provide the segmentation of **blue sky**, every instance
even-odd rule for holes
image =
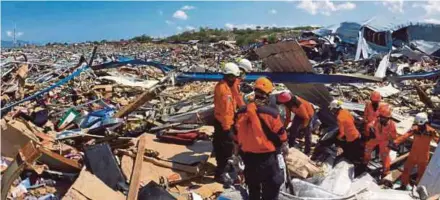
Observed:
[[[352,21],[361,22],[375,16],[386,18],[395,17],[408,20],[440,23],[440,1],[424,1],[411,2],[398,0],[377,2],[367,1],[363,2],[357,1],[334,1],[324,0],[320,1],[304,0],[305,1],[265,2],[176,2],[42,2],[1,2],[1,40],[11,40],[11,33],[16,23],[18,39],[37,42],[77,42],[91,40],[91,41],[104,39],[111,40],[128,39],[134,36],[145,34],[157,37],[168,36],[183,31],[206,26],[217,28],[231,28],[235,27],[242,28],[259,26],[285,26],[318,25],[324,26],[346,21]]]

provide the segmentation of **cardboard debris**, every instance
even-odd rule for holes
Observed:
[[[94,200],[109,199],[122,200],[127,198],[121,193],[113,190],[106,185],[98,178],[89,172],[84,168],[75,182],[68,191],[63,198],[63,200],[70,200],[87,199]]]

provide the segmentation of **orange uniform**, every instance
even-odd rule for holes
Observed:
[[[233,85],[231,89],[232,94],[238,107],[244,106],[245,104],[243,97],[243,96],[240,91],[239,87],[241,83],[242,80],[239,78],[237,78]]]
[[[377,110],[374,110],[373,106],[371,102],[367,102],[365,106],[364,113],[365,131],[365,136],[369,136],[368,126],[369,124],[377,119],[379,115],[379,108],[381,105],[378,106]]]
[[[235,126],[236,132],[234,139],[238,144],[241,150],[246,153],[266,153],[275,152],[277,147],[276,148],[272,140],[277,140],[281,143],[287,141],[287,135],[282,122],[279,114],[277,110],[268,106],[258,106],[254,103],[250,103],[245,107],[237,112],[237,118]],[[273,136],[272,139],[269,138],[265,135]],[[265,123],[266,126],[264,126],[260,123]],[[268,127],[268,131],[266,128],[266,131],[264,127]]]
[[[419,127],[414,125],[409,132],[402,136],[398,137],[395,141],[396,144],[399,144],[408,139],[409,137],[414,136],[412,147],[410,153],[406,162],[404,166],[404,170],[402,174],[401,179],[403,185],[408,185],[410,178],[410,173],[413,168],[416,164],[418,168],[417,177],[417,183],[419,182],[426,168],[429,161],[430,142],[433,140],[438,143],[439,141],[438,134],[433,128],[426,124],[427,127],[426,132],[430,134],[420,134]]]
[[[229,130],[231,129],[233,124],[234,124],[234,118],[235,112],[237,105],[230,88],[226,82],[226,81],[222,80],[215,86],[214,97],[214,114],[215,118],[219,121],[224,131],[225,130]]]
[[[395,140],[397,137],[396,127],[394,121],[389,120],[386,126],[382,126],[378,119],[372,122],[368,126],[368,133],[370,129],[371,127],[374,131],[374,133],[369,133],[370,134],[374,134],[375,138],[368,141],[365,147],[364,162],[367,163],[371,160],[371,154],[375,147],[379,145],[379,150],[381,159],[384,167],[383,174],[386,175],[389,173],[390,167],[390,162],[391,162],[389,154],[390,150],[388,146],[390,140]]]
[[[339,133],[337,137],[338,139],[342,140],[345,135],[346,142],[351,142],[359,138],[360,136],[359,131],[356,129],[353,116],[351,115],[349,111],[342,109],[341,108],[337,116],[337,121],[339,129]]]
[[[306,128],[309,125],[310,121],[315,113],[313,106],[311,103],[305,100],[300,97],[296,97],[300,103],[301,104],[297,107],[295,107],[295,106],[291,108],[285,107],[286,115],[286,119],[284,125],[286,128],[291,121],[291,113],[292,111],[295,115],[295,117],[299,117],[299,118],[303,119],[303,121],[302,128]]]

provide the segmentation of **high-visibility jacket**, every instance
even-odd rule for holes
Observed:
[[[245,107],[241,108],[237,113],[235,127],[236,132],[235,133],[234,139],[238,144],[241,150],[246,153],[267,153],[276,151],[278,147],[275,146],[274,142],[267,137],[266,134],[282,143],[283,142],[287,141],[287,134],[284,127],[279,114],[278,110],[268,106],[258,106],[254,103],[250,103]],[[265,129],[261,123],[265,123],[267,129]]]
[[[410,178],[410,174],[414,166],[417,165],[418,171],[417,183],[419,182],[428,164],[429,160],[430,143],[432,139],[433,140],[438,143],[439,139],[438,133],[433,128],[426,124],[428,134],[419,134],[418,126],[413,126],[410,131],[402,136],[398,137],[394,142],[397,144],[399,144],[406,140],[413,135],[413,143],[407,160],[404,165],[404,170],[402,174],[401,179],[403,185],[408,185]]]
[[[390,140],[394,140],[397,138],[397,134],[396,127],[394,121],[390,121],[384,126],[380,125],[379,119],[370,123],[367,130],[373,129],[375,133],[368,133],[370,134],[374,134],[375,138],[368,141],[365,146],[364,158],[364,162],[367,163],[371,160],[371,154],[375,147],[379,147],[380,156],[383,164],[383,174],[385,175],[389,173],[391,160],[389,154],[390,150],[388,146]]]
[[[397,134],[395,122],[391,120],[390,119],[386,126],[382,126],[379,121],[380,120],[375,120],[368,125],[369,128],[368,129],[369,134],[371,134],[370,131],[371,127],[374,131],[375,136],[375,140],[382,141],[387,143],[391,140],[395,140],[397,138]]]
[[[427,129],[426,131],[431,134],[430,135],[422,134],[418,134],[419,130],[418,131],[418,126],[413,126],[410,131],[403,135],[397,138],[395,141],[396,144],[399,144],[403,142],[409,138],[409,137],[414,136],[413,142],[409,157],[413,156],[419,160],[429,160],[430,142],[433,140],[438,143],[439,142],[439,138],[435,129],[434,129],[428,125],[427,124]]]
[[[379,108],[381,105],[380,103],[377,109],[378,110],[374,110],[372,103],[373,102],[367,102],[365,106],[364,113],[365,131],[365,135],[368,136],[369,136],[369,133],[367,129],[369,124],[377,119],[379,115]]]
[[[337,116],[337,121],[339,129],[339,133],[337,137],[342,140],[345,135],[345,137],[346,141],[351,142],[359,138],[360,136],[359,132],[356,128],[353,117],[350,113],[350,112],[344,109],[340,109]]]
[[[237,105],[231,91],[231,89],[226,82],[227,81],[222,80],[215,86],[214,97],[214,114],[215,118],[219,121],[224,131],[225,130],[230,130],[232,126],[234,123],[234,118],[235,112]]]
[[[286,128],[291,121],[291,112],[295,114],[295,117],[298,117],[304,120],[303,121],[302,127],[304,128],[307,127],[310,122],[310,121],[315,113],[313,106],[311,103],[297,96],[296,98],[297,98],[300,104],[298,107],[294,106],[290,108],[286,107],[285,106],[286,115],[286,119],[284,124]]]
[[[232,94],[236,102],[238,107],[244,106],[245,104],[244,100],[239,88],[242,81],[241,78],[237,78],[233,85],[232,89],[231,87]]]

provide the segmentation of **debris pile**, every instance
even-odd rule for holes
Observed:
[[[391,150],[391,173],[382,178],[380,156],[375,154],[362,174],[355,174],[357,164],[342,159],[336,140],[337,125],[328,105],[334,99],[343,100],[342,108],[352,111],[359,131],[364,132],[363,111],[372,91],[377,91],[393,109],[392,117],[396,124],[398,134],[403,135],[412,128],[415,113],[428,112],[431,126],[440,129],[440,60],[436,53],[416,50],[423,38],[411,38],[399,44],[399,48],[389,48],[387,52],[374,54],[369,51],[362,57],[356,56],[356,48],[363,44],[362,51],[371,43],[382,41],[369,41],[368,33],[373,25],[371,21],[368,27],[344,22],[337,28],[304,33],[302,37],[273,44],[265,45],[242,51],[230,40],[206,45],[191,40],[186,44],[128,44],[108,43],[92,50],[92,45],[82,44],[26,48],[19,51],[2,49],[1,140],[2,199],[217,199],[247,199],[238,157],[231,163],[228,184],[223,185],[214,181],[215,161],[212,157],[213,111],[213,94],[215,82],[222,79],[221,70],[222,63],[246,57],[253,61],[255,72],[247,73],[245,81],[251,82],[260,76],[267,76],[278,85],[273,100],[279,92],[286,90],[311,102],[317,108],[319,119],[313,127],[313,154],[309,157],[301,151],[305,141],[301,138],[297,147],[290,148],[286,163],[290,176],[281,190],[280,199],[420,199],[440,193],[437,178],[440,174],[438,166],[439,154],[436,143],[431,142],[431,151],[434,155],[419,185],[411,191],[396,190],[401,184],[399,177],[411,148],[412,140],[405,141],[398,149]],[[416,34],[418,25],[410,25],[406,29]],[[329,36],[336,38],[342,44],[335,47]],[[278,106],[284,118],[283,106]],[[359,29],[365,34],[357,37]],[[289,190],[287,185],[293,185],[293,192]],[[277,106],[275,100],[271,104]]]

